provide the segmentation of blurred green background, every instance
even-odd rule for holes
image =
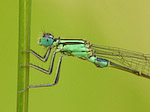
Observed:
[[[34,50],[43,55],[46,50],[42,47],[37,45],[38,37],[41,37],[43,31],[52,33],[55,37],[68,38],[81,38],[89,41],[95,44],[114,46],[128,49],[145,53],[150,53],[150,13],[149,0],[32,0],[31,47]],[[150,80],[145,78],[136,76],[130,73],[111,68],[106,68],[102,69],[98,68],[93,64],[77,58],[69,57],[64,57],[63,59],[59,83],[55,87],[47,88],[36,88],[30,89],[29,100],[29,112],[92,112],[150,112]],[[18,24],[19,4],[18,0],[6,0],[1,2],[0,7],[0,25],[1,39],[0,48],[1,56],[0,54],[1,62],[1,75],[0,82],[1,86],[0,99],[0,112],[16,112],[16,100],[17,78],[17,73],[18,29]],[[56,61],[53,75],[48,76],[31,68],[30,71],[30,85],[52,83],[56,69],[57,61]],[[31,62],[44,67],[48,67],[49,63],[43,63],[31,55]],[[58,58],[60,54],[56,57]]]

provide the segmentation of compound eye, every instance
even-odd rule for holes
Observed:
[[[48,38],[47,41],[48,43]]]

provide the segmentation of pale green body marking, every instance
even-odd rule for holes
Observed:
[[[96,56],[93,56],[93,52],[94,51],[90,50],[90,43],[88,46],[87,41],[81,40],[63,40],[63,39],[58,41],[55,43],[54,41],[53,45],[56,46],[57,46],[56,52],[57,50],[57,52],[61,52],[66,56],[72,56],[87,60],[88,61],[93,63],[97,66],[100,67],[104,67],[108,66],[108,61],[103,60],[103,59],[99,61],[98,61]],[[71,44],[68,43],[73,43]]]

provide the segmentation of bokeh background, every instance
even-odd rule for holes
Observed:
[[[148,0],[32,0],[31,47],[34,50],[43,55],[46,49],[37,45],[38,37],[40,37],[44,31],[46,32],[50,32],[57,37],[73,39],[71,38],[81,38],[89,41],[92,43],[96,44],[113,46],[128,49],[145,53],[150,53],[150,1]],[[145,78],[136,76],[130,73],[111,68],[106,68],[102,69],[98,68],[93,64],[77,58],[71,57],[64,57],[63,59],[59,83],[55,87],[47,88],[36,88],[30,89],[29,100],[29,112],[102,112],[150,112],[150,80]],[[17,74],[17,65],[18,57],[17,59],[18,43],[18,24],[19,4],[18,0],[2,0],[0,6],[0,33],[1,31],[0,52],[1,66],[0,81],[1,88],[0,95],[0,112],[16,112]],[[53,73],[50,77],[44,74],[31,68],[30,71],[30,85],[52,83],[54,79],[57,66],[57,60],[60,54],[57,55]],[[31,55],[31,62],[46,68],[50,63],[43,63]]]

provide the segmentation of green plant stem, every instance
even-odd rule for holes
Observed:
[[[29,83],[29,67],[27,67],[29,64],[29,53],[27,52],[21,52],[24,51],[29,51],[30,49],[30,31],[31,15],[31,0],[19,0],[19,37],[18,60],[18,80],[17,97],[17,112],[27,112],[28,110],[28,97],[29,91],[27,90],[21,93],[18,92],[22,90],[23,90],[28,87]]]

